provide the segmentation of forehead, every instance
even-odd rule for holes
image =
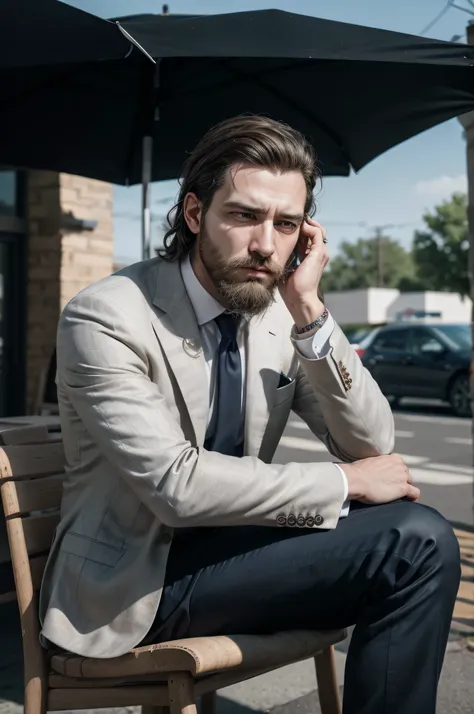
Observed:
[[[286,212],[304,212],[306,200],[306,185],[302,174],[297,171],[286,172],[274,171],[264,168],[246,165],[231,167],[226,173],[223,185],[215,194],[215,199],[221,202],[233,202],[257,207],[267,210],[271,209]]]

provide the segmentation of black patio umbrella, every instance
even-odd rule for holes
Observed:
[[[28,67],[46,65],[120,59],[125,57],[130,51],[130,43],[116,25],[56,0],[0,0],[0,68]]]
[[[147,103],[150,98],[149,87],[153,84],[154,63],[116,24],[89,14],[56,0],[0,0],[0,164],[68,172],[95,178],[126,183],[128,179],[127,168],[136,142],[141,145],[145,116],[149,116],[151,110]]]
[[[144,54],[134,49],[131,57],[110,59],[110,54],[100,63],[87,48],[80,49],[89,35],[79,31],[99,23],[103,32],[115,29],[112,24],[53,0],[1,0],[0,13],[0,162],[61,170],[123,184],[139,183],[142,177],[141,124],[137,120],[131,133],[129,117],[151,112],[151,105],[156,106],[158,120],[147,126],[154,142],[152,180],[177,178],[187,154],[206,130],[223,119],[243,112],[261,113],[286,121],[303,132],[314,143],[325,175],[347,175],[351,169],[359,170],[376,156],[406,139],[445,120],[474,109],[474,47],[315,18],[276,10],[255,11],[211,16],[143,15],[121,18],[118,25],[158,62],[143,69]],[[22,32],[19,15],[27,19],[26,8],[50,7],[46,29],[40,24],[41,12],[35,15],[37,34],[27,31],[42,53],[42,31],[49,40],[62,32],[51,8],[81,16],[74,52],[83,52],[86,61],[68,65],[56,60],[68,47],[58,41],[45,77],[40,67],[2,69],[2,57],[17,56]],[[128,52],[132,45],[116,33],[116,50]],[[16,30],[8,32],[4,22],[16,18]],[[147,84],[155,66],[155,91]]]
[[[209,128],[223,119],[245,112],[263,114],[285,121],[305,134],[315,146],[324,175],[349,175],[351,168],[358,170],[384,151],[430,127],[474,109],[474,49],[466,45],[450,43],[274,10],[265,10],[209,16],[132,16],[117,19],[121,26],[157,61],[153,104],[158,108],[157,119],[149,128],[149,139],[145,140],[143,155],[135,154],[130,173],[130,182],[134,183],[145,177],[143,207],[147,207],[147,181],[178,177],[186,155]],[[150,254],[147,222],[142,235],[144,255]]]
[[[148,181],[179,177],[185,157],[205,131],[223,119],[245,112],[264,114],[285,121],[304,133],[315,145],[324,175],[348,175],[396,144],[443,121],[474,109],[474,47],[346,24],[274,10],[207,16],[130,16],[117,21],[122,30],[157,61],[153,83],[147,69],[143,74],[138,66],[141,56],[124,59],[123,76],[118,69],[105,93],[105,77],[95,64],[60,75],[56,88],[44,87],[24,72],[18,80],[18,88],[5,80],[0,70],[0,161],[76,173],[117,183],[144,183],[144,256],[149,253]],[[81,97],[90,97],[85,108],[79,103]],[[136,86],[130,87],[130,76],[136,77]]]
[[[261,113],[283,120],[302,131],[314,143],[325,175],[348,175],[351,169],[358,170],[387,149],[437,124],[474,108],[474,47],[310,17],[277,10],[263,10],[220,15],[191,17],[142,15],[117,20],[157,62],[157,86],[154,103],[159,107],[159,119],[153,127],[154,148],[152,178],[156,180],[178,177],[185,155],[208,128],[225,118],[244,112]],[[140,180],[141,166],[139,156],[131,169],[130,183]]]

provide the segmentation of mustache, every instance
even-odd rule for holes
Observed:
[[[283,268],[273,260],[256,255],[245,259],[233,259],[228,262],[225,268],[226,272],[241,268],[259,270],[263,269],[276,277],[282,277],[285,273],[285,268]]]

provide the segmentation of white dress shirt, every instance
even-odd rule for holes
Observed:
[[[214,432],[217,417],[216,390],[216,381],[217,355],[221,336],[215,320],[217,316],[225,312],[225,308],[213,297],[206,291],[197,278],[191,264],[189,253],[181,262],[181,272],[184,284],[198,323],[209,382],[209,405],[208,434]],[[329,314],[326,322],[315,334],[308,337],[302,337],[298,339],[297,348],[301,355],[308,359],[320,359],[326,356],[330,348],[329,338],[334,328],[334,320]],[[237,333],[237,341],[241,358],[242,378],[241,417],[241,439],[243,442],[244,428],[245,400],[246,365],[246,349],[247,321],[242,317]],[[343,477],[345,500],[341,512],[341,517],[346,516],[349,510],[349,502],[346,501],[348,492],[347,478],[344,472],[338,465],[334,464]]]

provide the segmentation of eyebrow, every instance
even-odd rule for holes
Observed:
[[[257,215],[264,215],[267,213],[264,209],[253,206],[248,205],[238,202],[230,201],[223,204],[227,208],[235,208],[245,212],[253,213]],[[284,212],[277,215],[282,218],[289,219],[301,222],[304,218],[304,214],[292,214]]]

